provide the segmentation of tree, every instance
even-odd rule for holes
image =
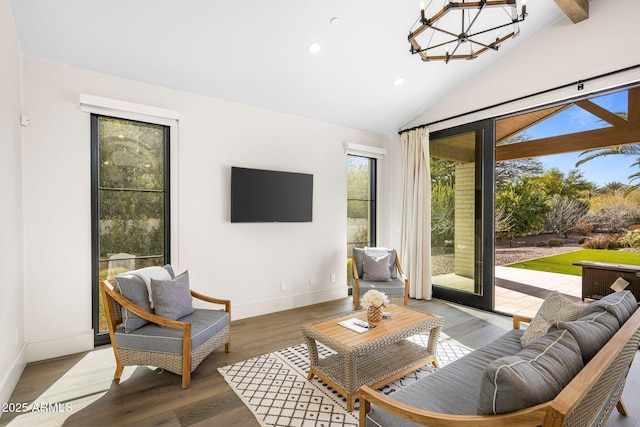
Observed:
[[[586,202],[556,194],[553,198],[550,205],[550,210],[547,214],[546,219],[546,226],[548,230],[554,232],[558,235],[563,235],[566,239],[570,231],[574,230],[577,224],[583,220],[589,208],[589,204]]]
[[[369,205],[370,191],[369,182],[370,178],[369,167],[369,158],[354,156],[348,156],[347,165],[347,195],[348,201],[347,210],[348,208],[347,216],[350,218],[368,218],[369,214]]]
[[[496,193],[496,211],[502,211],[505,218],[510,218],[510,222],[509,226],[504,233],[504,236],[512,238],[529,234],[543,231],[545,227],[545,219],[547,214],[550,209],[548,202],[549,199],[539,186],[533,185],[531,177],[523,176],[514,183],[507,183],[505,187],[500,191]]]
[[[100,119],[99,132],[99,158],[100,162],[99,175],[100,258],[106,258],[112,254],[123,252],[138,255],[155,255],[164,253],[164,175],[165,171],[164,156],[165,143],[163,126],[105,117]]]
[[[496,163],[495,178],[497,190],[501,190],[509,182],[513,183],[519,178],[523,176],[537,176],[544,173],[544,165],[539,159],[533,158],[524,159],[509,160]]]
[[[431,197],[431,223],[433,246],[443,246],[445,240],[452,240],[454,236],[454,229],[455,225],[454,221],[455,211],[455,190],[453,186],[449,184],[440,182],[436,182],[432,184]]]
[[[616,233],[621,231],[629,225],[633,223],[640,214],[640,208],[637,203],[619,194],[617,195],[605,195],[592,200],[592,206],[588,214],[588,218],[599,226],[600,229],[605,229],[612,233]]]
[[[614,195],[614,196],[621,193],[627,186],[621,182],[615,181],[614,182],[610,182],[606,184],[602,187],[598,189],[599,194],[610,195]]]
[[[551,197],[558,195],[570,198],[586,198],[594,189],[593,184],[586,180],[578,169],[571,169],[566,176],[563,172],[556,168],[552,168],[551,170],[541,175],[531,178],[532,184],[539,186],[546,196]]]
[[[640,144],[629,144],[627,145],[598,149],[594,149],[583,151],[579,156],[586,156],[577,162],[575,166],[577,167],[587,162],[600,157],[604,157],[614,155],[637,156],[636,161],[630,167],[637,166],[640,168]],[[629,183],[640,180],[640,171],[628,175]],[[629,186],[626,191],[627,193],[640,188],[640,182]],[[626,113],[619,112],[615,113],[626,120],[628,117]]]

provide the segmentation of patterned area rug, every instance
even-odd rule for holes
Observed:
[[[262,426],[270,426],[356,427],[358,423],[358,400],[353,412],[346,412],[346,399],[317,377],[310,381],[306,379],[309,367],[308,353],[306,344],[300,344],[295,346],[223,367],[217,369],[236,393],[249,408]],[[442,333],[438,345],[437,355],[440,365],[443,366],[465,355],[471,350]],[[428,365],[379,389],[382,393],[389,394],[431,373],[435,368]],[[426,347],[428,335],[417,335],[409,339]],[[319,357],[326,357],[334,352],[318,343]]]

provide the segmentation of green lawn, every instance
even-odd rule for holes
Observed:
[[[623,252],[612,250],[585,249],[563,254],[540,258],[532,260],[508,265],[510,267],[532,270],[542,271],[581,276],[582,271],[582,267],[573,265],[574,262],[583,261],[605,262],[609,263],[635,265],[640,265],[640,253],[634,252]]]

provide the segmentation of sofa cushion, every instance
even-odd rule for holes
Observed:
[[[603,311],[590,314],[572,322],[560,322],[556,323],[549,328],[549,332],[566,329],[571,333],[576,340],[580,348],[585,366],[619,329],[619,324],[617,318],[612,314],[606,311]]]
[[[568,330],[560,330],[548,334],[533,341],[516,355],[506,356],[488,364],[482,377],[477,409],[478,414],[484,415],[506,413],[543,403],[553,399],[573,378],[583,367],[583,362],[579,347],[575,339]]]
[[[389,260],[390,253],[380,257],[369,256],[366,252],[363,255],[363,279],[369,281],[388,281],[392,279],[390,277]]]
[[[607,311],[612,314],[617,318],[620,325],[624,324],[637,308],[637,302],[631,291],[625,290],[626,291],[616,292],[605,296],[601,299],[593,302],[587,306],[581,314],[581,316],[587,316],[596,312]]]
[[[545,335],[552,324],[561,321],[572,321],[576,320],[583,309],[584,305],[575,303],[563,296],[558,292],[554,290],[544,301],[536,314],[524,333],[521,340],[523,346],[526,346],[534,340]]]
[[[188,270],[170,280],[163,280],[151,279],[151,287],[155,313],[159,316],[174,320],[178,319],[194,312],[193,301],[189,287],[189,276]]]
[[[371,281],[359,280],[359,294],[361,297],[365,293],[370,290],[377,290],[384,293],[388,297],[404,297],[405,293],[404,286],[404,282],[400,279],[394,279],[394,280],[382,282],[376,281]]]
[[[511,330],[500,337],[488,344],[475,350],[419,380],[394,392],[393,399],[403,403],[429,411],[459,415],[476,415],[476,408],[481,381],[485,368],[489,363],[506,355],[516,354],[523,349],[520,340],[523,330]],[[372,410],[368,417],[374,425],[400,427],[417,425],[409,421],[398,418],[372,405]]]
[[[125,333],[121,327],[115,334],[117,346],[124,349],[139,350],[182,355],[182,329],[163,327],[150,323],[131,333]],[[196,309],[196,311],[178,320],[191,323],[191,350],[193,351],[222,331],[229,323],[229,313],[219,310]]]

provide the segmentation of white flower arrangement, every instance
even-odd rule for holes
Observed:
[[[384,293],[377,290],[369,290],[361,297],[360,301],[362,306],[366,309],[371,306],[376,307],[386,307],[390,302],[388,298]]]

